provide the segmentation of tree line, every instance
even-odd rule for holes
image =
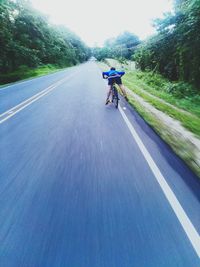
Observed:
[[[198,90],[200,89],[200,0],[174,0],[174,8],[173,12],[166,14],[163,19],[158,19],[154,21],[154,25],[158,33],[141,43],[138,38],[132,34],[123,34],[117,37],[113,42],[109,40],[107,41],[102,49],[98,48],[92,50],[99,60],[108,57],[113,57],[117,58],[122,57],[126,59],[133,59],[136,63],[137,67],[144,71],[150,71],[159,73],[170,80],[173,81],[185,82],[191,85]],[[132,50],[127,47],[131,39],[132,45],[131,43]],[[185,90],[184,85],[182,90]],[[123,42],[124,46],[121,45]]]
[[[126,31],[114,38],[111,38],[105,41],[104,47],[100,48],[95,46],[92,50],[93,55],[99,60],[104,60],[102,59],[109,58],[126,59],[131,59],[137,47],[140,43],[139,37],[134,34]]]
[[[88,59],[90,55],[90,50],[82,41],[79,37],[68,29],[62,26],[56,26],[50,24],[47,17],[33,8],[30,2],[25,0],[18,0],[14,1],[10,0],[0,0],[0,73],[4,74],[16,71],[21,67],[27,66],[29,68],[35,68],[42,65],[51,64],[57,65],[59,67],[71,66]]]
[[[155,21],[155,26],[157,30],[158,34],[152,37],[141,45],[138,49],[134,57],[139,66],[143,70],[150,70],[157,71],[167,78],[173,81],[183,81],[192,84],[197,88],[200,88],[200,0],[177,0],[174,2],[175,6],[174,12],[166,15],[164,19],[159,19]]]

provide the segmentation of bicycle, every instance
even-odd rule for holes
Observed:
[[[116,87],[116,83],[114,80],[113,83],[111,86],[111,92],[112,98],[111,102],[115,105],[116,109],[118,108],[118,104],[119,100],[118,91]],[[104,78],[107,79],[108,79],[108,77]]]
[[[112,102],[117,110],[118,107],[119,98],[118,95],[118,91],[114,82],[111,87],[112,98]]]

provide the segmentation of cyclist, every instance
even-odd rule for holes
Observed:
[[[107,95],[106,104],[105,102],[106,106],[110,101],[109,99],[111,94],[112,88],[113,83],[115,83],[119,86],[126,101],[128,101],[127,94],[124,87],[122,83],[121,76],[122,76],[126,73],[123,71],[118,71],[113,67],[111,67],[109,71],[105,72],[102,72],[103,79],[108,78],[108,82],[109,90]]]

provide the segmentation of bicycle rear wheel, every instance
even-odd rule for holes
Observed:
[[[114,104],[117,109],[118,107],[118,101],[119,101],[117,88],[114,86],[113,87],[113,99],[112,99]]]

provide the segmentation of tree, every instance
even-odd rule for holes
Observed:
[[[166,77],[172,80],[176,80],[188,82],[199,88],[200,86],[200,0],[177,0],[175,3],[175,13],[166,15],[164,19],[155,21],[155,26],[158,32],[158,34],[146,42],[136,51],[135,58],[139,66],[143,69],[155,69]]]
[[[32,7],[30,1],[22,0],[10,1],[12,0],[1,0],[0,5],[0,25],[1,29],[0,34],[0,45],[1,49],[0,60],[0,73],[7,73],[15,71],[21,66],[25,66],[33,68],[43,64],[54,64],[60,66],[67,66],[76,64],[87,60],[90,54],[90,50],[80,39],[80,38],[67,29],[62,26],[62,32],[59,27],[56,27],[50,24],[47,17]]]
[[[113,54],[115,57],[119,57],[129,59],[131,58],[140,42],[138,37],[132,33],[126,31],[119,35],[115,38],[111,39],[109,39],[105,42],[105,46],[108,47],[113,50]]]
[[[111,38],[106,40],[103,48],[97,48],[93,49],[93,54],[96,58],[101,60],[108,57],[113,58],[118,58],[131,59],[131,58],[140,42],[138,37],[137,36],[133,34],[128,32],[124,32],[115,38]]]

